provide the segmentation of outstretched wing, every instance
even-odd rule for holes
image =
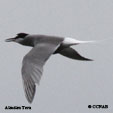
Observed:
[[[68,48],[64,48],[63,50],[58,49],[61,50],[58,52],[62,55],[72,59],[86,61],[92,61],[92,59],[87,58],[80,55],[77,51],[70,47],[66,47]]]
[[[50,56],[50,55],[54,53],[54,52],[60,44],[62,41],[63,40],[59,39],[54,41],[49,41],[46,43],[47,42],[37,44],[24,58],[23,60],[22,73],[23,83],[24,87],[25,95],[29,103],[31,103],[33,100],[35,93],[36,87],[35,83],[39,84],[42,74],[43,70],[43,66],[47,60]]]

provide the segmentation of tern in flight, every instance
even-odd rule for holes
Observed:
[[[6,42],[15,42],[26,46],[30,46],[33,47],[30,52],[26,55],[25,55],[23,59],[22,70],[22,75],[24,90],[25,91],[25,95],[29,103],[32,103],[35,93],[36,89],[36,83],[39,84],[43,71],[43,67],[45,63],[52,54],[60,54],[69,58],[77,60],[87,61],[91,61],[93,60],[84,57],[80,55],[77,51],[72,48],[71,47],[71,46],[84,43],[89,43],[94,41],[81,41],[68,37],[49,36],[45,35],[32,34],[22,33],[18,33],[16,37],[8,39],[6,39]]]

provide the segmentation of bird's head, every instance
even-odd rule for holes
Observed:
[[[16,37],[7,39],[4,41],[9,42],[13,42],[22,43],[27,35],[29,34],[25,33],[18,33]]]

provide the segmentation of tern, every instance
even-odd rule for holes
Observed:
[[[36,90],[36,84],[39,84],[43,71],[43,67],[46,62],[51,55],[54,54],[60,54],[69,58],[77,60],[88,61],[92,61],[92,59],[89,59],[82,56],[75,50],[72,48],[71,47],[71,46],[80,44],[84,43],[88,43],[93,42],[95,41],[80,41],[73,38],[67,37],[50,36],[46,35],[32,34],[23,33],[19,33],[15,36],[17,37],[7,39],[4,41],[9,42],[14,42],[18,43],[22,45],[29,46],[33,47],[28,54],[24,56],[22,64],[22,76],[24,89],[25,95],[29,103],[32,103]]]

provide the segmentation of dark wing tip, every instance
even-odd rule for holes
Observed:
[[[77,60],[86,61],[95,61],[93,59],[89,59],[82,56],[80,57],[82,58]]]
[[[89,59],[89,61],[95,61],[93,59]]]

